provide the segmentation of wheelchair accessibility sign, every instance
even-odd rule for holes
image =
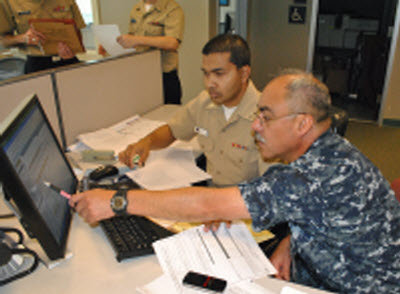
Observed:
[[[288,17],[289,23],[300,24],[304,24],[306,19],[306,7],[304,6],[290,6],[289,9],[289,13]]]

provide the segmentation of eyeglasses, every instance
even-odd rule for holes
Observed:
[[[279,120],[296,116],[302,114],[308,114],[304,112],[293,113],[289,114],[279,117],[275,118],[271,118],[262,113],[266,110],[261,108],[260,108],[252,115],[254,115],[254,119],[258,118],[260,121],[262,126],[264,126],[274,121],[278,121]]]

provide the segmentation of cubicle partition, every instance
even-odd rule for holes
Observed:
[[[161,60],[160,51],[156,50],[140,54],[134,54],[113,58],[108,58],[96,62],[77,65],[51,70],[36,74],[28,75],[12,81],[0,83],[0,122],[26,97],[32,94],[37,94],[52,125],[60,141],[64,148],[75,142],[76,136],[84,132],[93,131],[100,128],[109,126],[135,114],[142,114],[158,107],[163,104]]]
[[[0,122],[25,98],[33,94],[37,94],[53,128],[60,142],[62,142],[61,135],[61,131],[59,123],[59,118],[57,113],[56,102],[54,98],[54,92],[51,74],[47,73],[37,75],[29,76],[19,79],[15,79],[12,81],[2,83],[0,87]]]
[[[73,68],[55,73],[56,82],[64,126],[66,142],[67,146],[73,143],[77,135],[86,132],[109,126],[133,115],[147,112],[163,104],[162,83],[160,51],[152,51],[146,53],[133,55],[81,67]]]

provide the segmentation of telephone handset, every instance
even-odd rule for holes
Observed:
[[[23,240],[23,236],[21,232],[17,229],[11,228],[0,227],[0,286],[4,285],[19,278],[21,278],[32,272],[37,268],[39,261],[37,254],[33,251],[27,248],[22,244]],[[18,235],[18,241],[16,241],[10,236],[10,232]]]

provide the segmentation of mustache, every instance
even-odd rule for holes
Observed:
[[[256,140],[261,142],[264,143],[266,142],[264,138],[257,132],[255,132],[255,136],[254,134]]]

